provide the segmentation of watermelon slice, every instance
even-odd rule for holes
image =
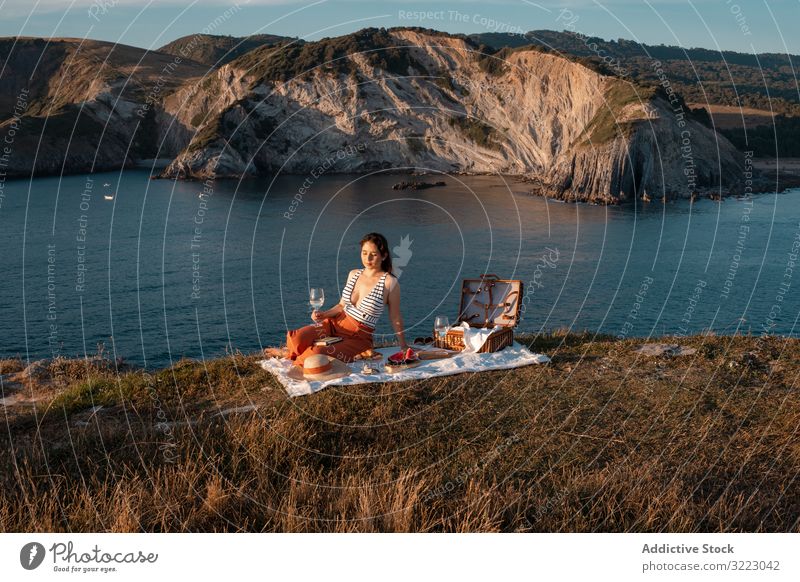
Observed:
[[[408,348],[405,352],[401,350],[396,353],[388,357],[389,362],[396,364],[403,364],[420,360],[417,354],[412,348]]]

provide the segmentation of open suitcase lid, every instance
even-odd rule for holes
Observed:
[[[481,274],[479,279],[463,279],[458,322],[466,321],[473,327],[515,327],[518,323],[523,290],[523,283],[519,280],[509,280],[499,279],[495,274]]]

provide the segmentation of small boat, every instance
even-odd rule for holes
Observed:
[[[105,187],[109,187],[110,185],[110,183],[104,183],[103,187],[104,186]]]
[[[114,199],[114,195],[104,195],[104,199],[107,200],[112,200]]]

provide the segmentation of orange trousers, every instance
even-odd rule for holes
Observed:
[[[286,342],[290,353],[288,357],[293,360],[295,364],[302,367],[306,357],[315,354],[325,354],[336,358],[346,363],[352,362],[355,355],[373,347],[372,331],[343,312],[331,319],[322,320],[321,327],[308,325],[296,330],[288,330]],[[313,346],[314,341],[325,336],[343,337],[343,341],[327,346]]]

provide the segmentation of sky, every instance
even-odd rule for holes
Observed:
[[[795,33],[800,20],[800,0],[572,0],[568,1],[532,0],[389,1],[367,0],[182,0],[0,0],[0,36],[84,37],[155,49],[179,37],[200,32],[238,36],[260,33],[269,33],[312,40],[345,34],[366,27],[421,26],[453,33],[503,32],[521,33],[531,30],[568,30],[607,39],[624,38],[648,44],[662,44],[746,52],[768,52],[800,54],[800,36]]]

